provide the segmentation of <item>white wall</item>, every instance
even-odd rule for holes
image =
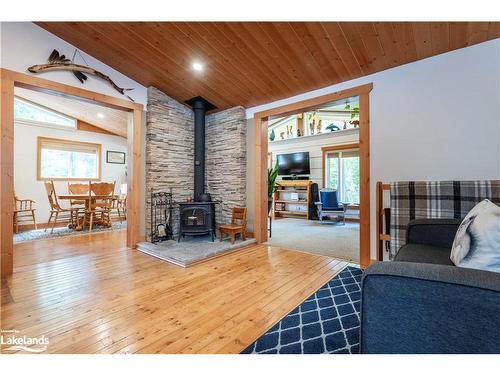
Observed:
[[[378,180],[386,182],[401,180],[500,179],[500,38],[466,48],[454,51],[346,82],[246,110],[248,119],[256,112],[313,97],[372,82],[373,90],[370,95],[370,136],[372,251],[371,256],[375,258],[375,185]],[[249,122],[249,131],[254,133],[253,122]],[[255,139],[249,147],[254,148]],[[254,204],[250,197],[249,206]]]
[[[320,190],[323,186],[323,182],[322,147],[344,144],[355,143],[359,141],[359,130],[356,129],[337,132],[330,132],[319,135],[296,138],[278,141],[269,142],[267,151],[272,153],[273,161],[273,165],[276,161],[276,155],[281,154],[300,152],[309,152],[310,158],[310,166],[311,172],[309,176],[311,181],[318,184]]]
[[[0,22],[0,28],[1,46],[0,67],[35,76],[26,70],[29,66],[45,63],[53,49],[57,49],[60,54],[65,54],[69,59],[73,55],[75,47],[31,22]],[[47,72],[36,76],[50,80],[128,100],[127,98],[115,90],[105,81],[91,75],[83,85],[70,72]],[[80,50],[90,66],[109,76],[120,87],[134,89],[127,94],[138,103],[146,105],[147,101],[147,89],[143,86]],[[77,60],[80,64],[84,62]]]
[[[119,185],[126,182],[125,171],[125,165],[119,164],[106,164],[106,150],[114,151],[127,152],[127,140],[123,137],[101,134],[94,132],[63,130],[33,125],[19,124],[14,125],[14,186],[17,196],[21,199],[32,199],[36,201],[36,223],[46,223],[49,217],[50,209],[43,181],[37,181],[37,137],[39,136],[86,142],[98,143],[102,145],[101,151],[102,181],[111,182],[116,181],[116,192],[119,193]],[[57,194],[68,193],[66,181],[54,181]],[[61,206],[69,208],[69,201],[60,201]]]

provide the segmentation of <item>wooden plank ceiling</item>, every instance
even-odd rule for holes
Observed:
[[[221,109],[239,105],[250,107],[366,75],[428,57],[500,37],[500,22],[395,22],[183,22],[39,22],[39,26],[60,37],[145,86],[154,86],[181,102],[194,96],[201,95]],[[192,68],[193,61],[200,61],[204,66],[203,72],[195,72]],[[73,51],[60,51],[70,56]]]

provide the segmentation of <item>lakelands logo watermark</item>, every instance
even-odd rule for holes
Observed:
[[[21,335],[19,331],[15,330],[0,330],[0,344],[3,351],[17,352],[18,351],[22,352],[39,353],[45,352],[49,343],[49,338],[44,335],[37,337],[32,337],[24,335]]]

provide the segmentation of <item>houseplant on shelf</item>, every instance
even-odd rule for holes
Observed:
[[[272,206],[274,192],[276,191],[276,187],[275,182],[278,175],[278,162],[277,160],[275,166],[268,169],[268,214],[270,213]]]

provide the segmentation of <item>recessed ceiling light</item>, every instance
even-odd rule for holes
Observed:
[[[97,117],[103,119],[105,117],[104,114],[100,113],[97,113]]]
[[[197,71],[202,71],[203,69],[203,68],[202,64],[198,62],[194,62],[192,65],[193,69]]]

